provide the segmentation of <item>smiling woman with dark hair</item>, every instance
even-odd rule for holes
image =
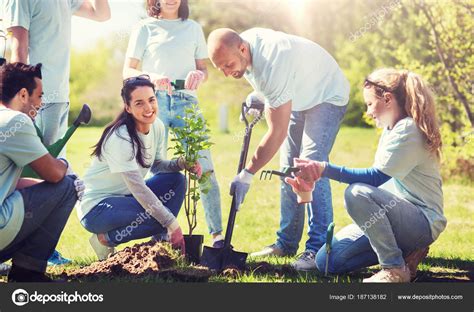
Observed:
[[[186,109],[192,107],[198,103],[197,90],[206,80],[208,75],[206,66],[207,52],[207,47],[202,27],[196,22],[188,18],[189,14],[188,0],[145,0],[148,17],[140,21],[131,34],[127,51],[123,72],[124,78],[148,73],[157,90],[156,94],[160,112],[159,116],[165,127],[164,151],[167,150],[167,139],[169,127],[184,127],[184,122],[179,118],[184,116]],[[210,173],[210,190],[201,196],[209,231],[213,238],[214,247],[223,247],[220,192],[215,173],[210,151],[206,150],[200,152],[200,157],[204,172]],[[184,87],[173,89],[172,83],[176,80],[184,80]],[[203,118],[200,114],[195,118]]]
[[[168,234],[170,243],[175,247],[184,250],[184,241],[181,229],[176,219],[184,198],[185,186],[185,178],[179,171],[185,169],[184,159],[164,160],[162,153],[165,136],[163,124],[157,117],[158,107],[153,83],[147,75],[125,79],[121,93],[125,107],[114,121],[106,127],[99,141],[94,147],[92,164],[83,178],[86,186],[83,200],[78,213],[81,224],[89,231],[93,233],[90,242],[99,259],[104,259],[114,251],[114,247],[122,243],[137,239]],[[186,168],[198,173],[200,168],[198,163],[192,168]],[[154,175],[145,181],[150,169]]]

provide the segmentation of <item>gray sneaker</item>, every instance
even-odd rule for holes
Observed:
[[[314,251],[308,250],[302,253],[291,265],[293,268],[299,271],[310,271],[315,270],[317,269],[315,260],[316,254]]]
[[[251,253],[250,256],[251,257],[266,257],[271,256],[282,257],[286,256],[286,253],[280,248],[275,244],[274,244],[264,248],[264,249],[258,252]]]

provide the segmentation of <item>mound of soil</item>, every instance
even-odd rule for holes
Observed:
[[[165,269],[172,267],[176,262],[178,256],[171,251],[161,243],[149,242],[138,244],[131,247],[127,247],[105,260],[92,263],[88,266],[72,271],[65,273],[69,279],[94,278],[120,276],[130,276],[135,277],[144,275],[155,274]]]

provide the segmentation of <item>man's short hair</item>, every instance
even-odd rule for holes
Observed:
[[[26,88],[29,95],[32,95],[33,91],[37,86],[35,79],[36,78],[42,79],[41,69],[42,65],[41,63],[34,65],[28,65],[18,62],[14,63],[6,64],[0,67],[0,99],[2,103],[7,104],[11,101],[22,88]]]

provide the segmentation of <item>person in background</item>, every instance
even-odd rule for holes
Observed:
[[[124,78],[148,73],[156,87],[159,110],[159,116],[165,127],[164,151],[167,151],[168,135],[169,127],[183,127],[185,123],[179,118],[185,116],[185,110],[198,104],[197,91],[202,84],[207,80],[208,74],[206,66],[207,52],[206,43],[202,28],[198,23],[193,20],[189,19],[189,8],[187,0],[166,1],[162,0],[146,0],[147,13],[149,17],[139,22],[130,36],[123,72]],[[205,150],[200,153],[200,161],[205,174],[210,174],[208,184],[204,187],[209,190],[201,195],[207,225],[213,240],[213,247],[219,248],[223,247],[221,204],[220,192],[212,161],[210,150]],[[173,90],[171,83],[178,79],[185,80],[184,90]],[[196,118],[204,118],[199,113]]]

